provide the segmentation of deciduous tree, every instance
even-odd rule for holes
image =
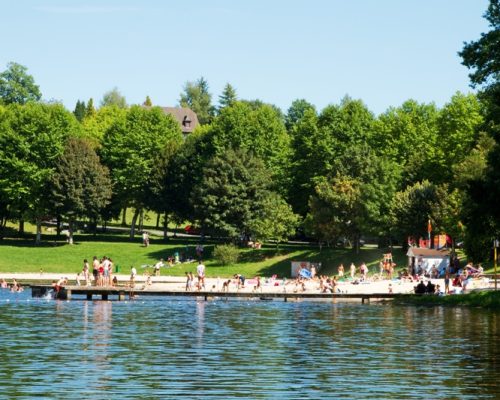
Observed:
[[[27,68],[24,66],[14,62],[7,63],[7,69],[0,74],[0,100],[5,104],[17,103],[18,104],[25,104],[30,101],[39,101],[41,98],[41,93],[38,85],[36,85],[33,77],[27,73]]]
[[[73,236],[74,224],[77,218],[87,218],[91,221],[96,221],[102,211],[110,201],[112,193],[112,185],[108,169],[102,165],[92,145],[83,139],[75,138],[69,138],[64,148],[64,152],[59,157],[56,163],[55,171],[47,187],[53,207],[57,215],[67,218],[69,225],[69,243],[73,245]]]
[[[106,132],[103,139],[103,145],[101,152],[103,161],[110,169],[114,186],[115,192],[122,201],[124,207],[131,206],[137,209],[132,222],[131,233],[131,239],[135,234],[135,223],[146,202],[144,197],[147,192],[147,188],[153,169],[158,167],[156,163],[160,155],[170,141],[180,142],[182,138],[179,125],[171,115],[167,115],[158,107],[147,109],[140,106],[132,106],[123,118],[114,122]]]

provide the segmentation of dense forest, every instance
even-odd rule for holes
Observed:
[[[9,222],[31,221],[37,224],[39,241],[42,220],[55,218],[67,222],[71,233],[77,221],[85,221],[93,227],[117,217],[126,207],[135,209],[131,232],[133,237],[137,219],[144,210],[152,210],[162,215],[163,223],[190,221],[206,234],[231,239],[245,236],[257,239],[283,241],[298,234],[333,245],[348,238],[356,247],[361,237],[369,237],[383,243],[406,243],[408,237],[427,237],[429,221],[435,234],[447,233],[454,244],[462,243],[470,259],[481,261],[489,257],[493,240],[499,234],[500,208],[496,205],[500,186],[499,150],[500,130],[500,55],[500,9],[498,0],[492,0],[485,15],[492,29],[478,40],[465,44],[459,55],[471,72],[471,84],[479,89],[477,94],[455,93],[443,107],[409,100],[375,116],[361,100],[347,97],[320,110],[304,99],[296,99],[285,112],[263,101],[239,99],[235,88],[228,83],[215,102],[204,78],[185,83],[178,105],[194,109],[201,125],[184,139],[178,122],[147,97],[142,105],[129,105],[116,87],[107,93],[97,107],[92,99],[77,102],[74,111],[67,110],[61,103],[42,101],[42,94],[26,67],[12,62],[0,75],[0,230]]]

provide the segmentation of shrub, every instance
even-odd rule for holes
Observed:
[[[213,253],[213,257],[221,264],[225,266],[226,265],[237,263],[239,255],[239,251],[234,245],[230,244],[220,245],[216,246]]]

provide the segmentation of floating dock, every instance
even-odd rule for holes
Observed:
[[[181,291],[146,289],[133,289],[129,287],[64,286],[60,288],[55,297],[58,299],[69,300],[73,299],[75,295],[82,295],[88,300],[109,300],[111,296],[121,301],[137,296],[178,297],[200,297],[206,300],[214,298],[240,298],[265,300],[282,299],[286,302],[289,299],[308,299],[335,300],[360,299],[362,303],[378,300],[399,298],[408,296],[411,294],[391,293],[324,293],[302,292],[263,292],[257,291],[249,292],[227,291],[229,292],[217,291]],[[53,287],[49,285],[31,285],[32,297],[43,297],[53,292]]]

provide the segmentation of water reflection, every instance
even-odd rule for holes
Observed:
[[[205,301],[166,299],[127,302],[89,301],[56,302],[31,299],[28,294],[16,297],[0,292],[0,385],[6,398],[19,397],[103,398],[174,397],[204,398],[208,397],[285,398],[448,398],[473,399],[499,398],[500,391],[496,382],[500,377],[499,358],[500,353],[499,314],[477,309],[431,307],[396,307],[391,305],[299,302],[295,303],[243,301]]]

